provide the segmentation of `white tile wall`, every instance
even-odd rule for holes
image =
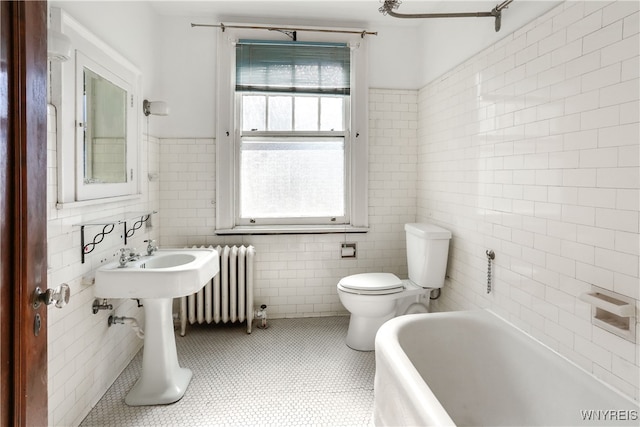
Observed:
[[[50,425],[65,426],[78,425],[130,361],[141,347],[142,343],[131,330],[121,326],[108,327],[107,319],[110,314],[138,317],[143,322],[142,312],[132,300],[109,300],[114,306],[114,310],[92,314],[91,306],[94,299],[93,285],[83,283],[83,276],[92,276],[94,270],[104,262],[112,261],[119,248],[124,246],[121,229],[117,228],[98,245],[93,253],[86,255],[86,263],[81,263],[80,227],[75,225],[90,219],[109,217],[132,211],[158,210],[159,183],[143,180],[141,197],[132,201],[106,203],[92,206],[56,208],[56,119],[55,108],[50,105],[48,111],[48,190],[47,194],[48,218],[48,284],[51,288],[67,282],[72,290],[69,304],[62,309],[48,308],[48,353],[49,421]],[[158,139],[144,137],[142,143],[141,176],[147,177],[148,172],[158,171]],[[153,229],[140,228],[128,246],[144,249],[143,239],[157,238],[159,230],[159,214],[152,218]],[[93,239],[94,232],[101,231],[102,227],[87,227],[86,239]]]
[[[490,307],[630,397],[640,399],[640,347],[590,324],[590,306],[576,298],[593,284],[639,299],[639,144],[639,3],[635,1],[601,2],[581,2],[567,1],[441,77],[419,91],[417,219],[435,221],[453,232],[447,283],[434,307],[439,310]],[[486,251],[489,247],[496,252],[493,293],[486,294]]]
[[[406,262],[403,223],[415,221],[416,205],[416,169],[417,91],[371,89],[369,95],[370,136],[369,147],[369,233],[347,235],[346,240],[357,242],[357,259],[341,259],[339,255],[340,244],[346,237],[342,234],[315,235],[235,236],[219,237],[214,234],[215,216],[215,143],[214,139],[163,139],[160,143],[160,209],[162,216],[161,245],[174,246],[246,242],[256,247],[256,304],[267,304],[270,317],[326,316],[346,313],[337,296],[336,285],[341,277],[365,271],[388,271],[406,277]]]

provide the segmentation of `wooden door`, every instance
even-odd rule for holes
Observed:
[[[47,1],[0,1],[0,280],[0,371],[2,382],[0,389],[0,425],[47,426],[47,306],[41,305],[36,311],[32,303],[32,296],[36,287],[47,290],[46,275],[46,187],[47,169],[46,120],[47,88]],[[36,319],[39,315],[39,334],[35,335]]]

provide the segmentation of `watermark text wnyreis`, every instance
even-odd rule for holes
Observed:
[[[580,413],[583,421],[635,421],[639,419],[638,410],[620,410],[616,409],[602,410],[598,410],[590,409],[588,410],[581,410]]]

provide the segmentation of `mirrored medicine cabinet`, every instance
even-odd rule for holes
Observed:
[[[83,87],[82,110],[83,121],[80,127],[82,133],[81,137],[84,145],[83,168],[84,184],[120,183],[127,182],[127,90],[108,80],[103,75],[83,66],[81,83]]]
[[[139,155],[141,136],[140,122],[142,111],[140,96],[141,88],[141,73],[134,65],[63,11],[57,8],[51,8],[51,23],[71,39],[73,54],[69,61],[61,63],[51,62],[51,101],[57,108],[57,144],[58,208],[70,204],[115,200],[139,194]]]

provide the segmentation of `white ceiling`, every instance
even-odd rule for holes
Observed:
[[[160,15],[197,17],[229,22],[266,22],[283,25],[290,23],[294,20],[297,25],[313,24],[321,21],[334,23],[338,26],[361,27],[378,24],[387,26],[418,26],[426,21],[422,19],[401,19],[385,16],[377,10],[383,3],[378,0],[286,0],[282,1],[258,0],[185,0],[151,1],[152,8]],[[469,12],[488,12],[503,1],[470,0],[465,1],[419,0],[404,0],[396,12],[405,14],[418,13]],[[515,0],[503,13],[503,19],[509,19],[510,10],[526,6],[529,21],[559,2]],[[519,16],[523,14],[513,14]]]

